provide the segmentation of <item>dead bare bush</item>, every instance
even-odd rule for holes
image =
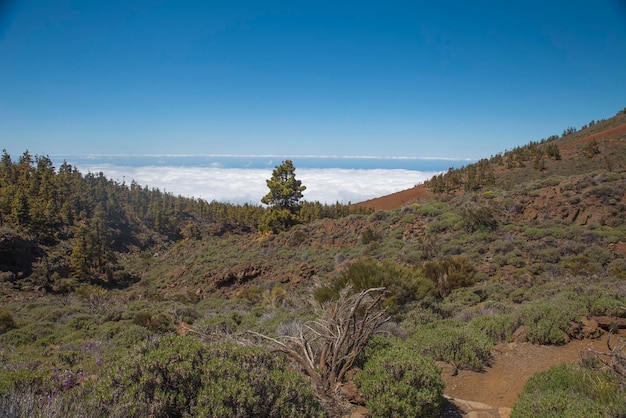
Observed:
[[[250,333],[270,343],[275,351],[282,352],[301,366],[319,390],[328,393],[335,391],[353,365],[357,357],[374,334],[380,331],[382,325],[390,320],[386,310],[381,304],[385,297],[385,288],[371,288],[354,294],[349,285],[341,291],[338,299],[315,305],[316,319],[308,322],[293,321],[281,329],[282,335],[275,338],[252,331]]]
[[[608,352],[604,352],[591,349],[584,350],[580,352],[582,363],[594,366],[601,364],[600,368],[609,370],[616,374],[618,378],[623,385],[626,385],[626,340],[618,335],[613,333],[610,329],[607,340],[607,344]],[[626,310],[623,306],[622,309]]]

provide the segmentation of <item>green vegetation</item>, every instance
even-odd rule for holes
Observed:
[[[388,293],[383,304],[391,312],[395,312],[408,303],[422,299],[433,291],[433,286],[429,281],[421,278],[418,271],[405,267],[390,260],[379,262],[371,258],[367,258],[353,262],[327,285],[316,289],[315,296],[318,302],[323,303],[329,300],[339,299],[340,291],[349,285],[354,292],[358,292],[372,288],[384,287]]]
[[[626,200],[626,142],[623,134],[604,134],[606,129],[626,123],[626,112],[613,118],[521,147],[434,178],[428,184],[436,197],[385,212],[355,206],[301,201],[303,188],[287,161],[277,168],[264,206],[224,204],[180,197],[134,184],[119,184],[99,174],[83,175],[65,162],[56,171],[49,158],[25,153],[14,163],[5,151],[0,164],[0,415],[6,416],[302,416],[344,416],[349,400],[341,390],[353,377],[372,416],[435,416],[441,405],[443,388],[435,361],[445,361],[461,369],[482,370],[489,366],[491,349],[498,343],[511,341],[561,345],[574,338],[596,338],[602,331],[583,325],[592,316],[626,317]],[[624,416],[623,378],[573,366],[564,366],[531,380],[514,411],[515,416]]]
[[[528,381],[520,398],[513,411],[511,418],[538,417],[613,417],[624,416],[626,409],[626,392],[613,375],[608,372],[598,372],[585,369],[575,365],[566,364],[560,366],[556,366],[547,371],[538,373]]]
[[[269,206],[269,210],[265,212],[262,221],[262,230],[266,231],[277,232],[288,229],[299,222],[300,201],[303,196],[302,192],[306,189],[306,186],[302,185],[300,180],[296,180],[295,175],[295,168],[291,160],[286,160],[280,165],[275,167],[272,173],[272,178],[266,181],[267,185],[270,190],[268,194],[261,199],[261,202]]]
[[[113,406],[113,414],[127,414],[132,417],[155,416],[196,416],[219,417],[266,416],[286,417],[299,416],[320,416],[324,414],[317,401],[311,388],[297,371],[290,368],[283,359],[276,357],[261,349],[230,344],[205,344],[193,337],[175,337],[167,337],[143,344],[106,375],[96,392],[104,404]]]
[[[490,351],[492,347],[492,343],[487,336],[459,322],[448,320],[436,322],[420,327],[413,335],[408,342],[409,346],[414,350],[435,360],[445,361],[455,365],[459,368],[479,371],[483,369],[490,359]]]
[[[441,380],[440,371],[431,359],[412,352],[404,347],[395,347],[384,351],[366,363],[365,368],[355,376],[355,381],[359,386],[365,398],[365,404],[372,416],[379,417],[387,416],[420,417],[437,417],[443,401],[444,382]]]

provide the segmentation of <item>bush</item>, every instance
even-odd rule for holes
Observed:
[[[12,316],[11,312],[10,312],[6,310],[0,310],[0,334],[2,334],[10,330],[17,328],[17,326]]]
[[[14,329],[0,335],[0,343],[9,344],[15,346],[19,346],[31,344],[37,340],[37,335],[29,330],[18,329]]]
[[[243,347],[231,344],[206,345],[194,337],[168,336],[145,343],[136,349],[104,378],[98,388],[98,397],[116,413],[122,412],[131,417],[152,416],[156,417],[177,416],[239,417],[248,416],[319,416],[323,411],[315,399],[312,389],[298,372],[289,368],[286,362],[259,348]]]
[[[576,298],[568,297],[564,292],[563,296],[556,297],[552,299],[528,304],[521,308],[518,314],[518,319],[526,328],[528,340],[532,343],[537,344],[552,344],[557,345],[566,343],[567,334],[571,326],[571,322],[580,320],[581,317],[588,315],[588,311],[583,302]]]
[[[386,260],[380,263],[373,259],[369,258],[353,262],[341,274],[328,285],[317,289],[315,293],[316,300],[321,303],[331,300],[336,300],[339,296],[339,292],[349,284],[354,292],[358,292],[372,288],[385,287],[388,292],[384,305],[393,313],[409,302],[422,299],[433,291],[433,286],[428,280],[420,278],[417,272],[409,268],[400,265],[390,260]]]
[[[361,243],[365,245],[381,240],[381,234],[375,230],[371,227],[368,227],[363,233],[361,236]]]
[[[154,332],[161,333],[169,332],[174,330],[174,325],[171,316],[162,312],[154,312],[148,309],[136,313],[133,317],[133,323],[144,327]]]
[[[426,325],[419,329],[409,340],[410,346],[417,350],[422,354],[430,356],[435,360],[445,361],[453,364],[460,368],[481,371],[490,359],[490,352],[493,344],[488,337],[475,329],[468,327],[464,324],[453,320],[446,320]]]
[[[375,417],[385,416],[412,417],[437,417],[443,400],[444,383],[441,379],[439,369],[430,358],[416,354],[404,346],[398,346],[383,352],[366,363],[365,368],[355,376],[354,380],[363,394],[368,411]]]
[[[90,395],[91,385],[82,385],[69,391],[42,394],[38,389],[28,387],[5,394],[0,395],[0,415],[6,418],[36,417],[47,418],[63,418],[70,417],[93,418],[121,418],[125,415],[109,415],[105,406],[93,401]]]
[[[202,388],[198,394],[197,405],[192,411],[194,416],[225,417],[269,416],[273,417],[316,416],[323,416],[323,411],[318,403],[311,387],[298,372],[290,368],[283,358],[277,358],[270,353],[259,348],[222,345],[209,349],[209,359],[205,366],[205,375]]]
[[[462,256],[456,256],[440,260],[430,260],[423,263],[422,268],[422,274],[433,282],[439,293],[443,297],[447,296],[453,290],[462,287],[471,285],[476,282],[476,278],[477,270],[470,260]]]
[[[620,387],[614,376],[607,372],[600,372],[587,370],[573,364],[564,364],[536,374],[528,380],[511,414],[511,418],[560,417],[622,417],[626,415],[626,391]]]
[[[512,314],[506,315],[486,315],[475,318],[469,323],[470,327],[477,330],[491,339],[494,343],[502,341],[508,341],[517,327],[517,323]]]

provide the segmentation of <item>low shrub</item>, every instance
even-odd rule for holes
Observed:
[[[7,418],[35,417],[56,418],[77,417],[86,418],[121,418],[125,416],[121,413],[116,415],[110,414],[106,407],[93,401],[90,385],[82,385],[66,392],[42,394],[40,390],[36,388],[28,387],[0,395],[0,416]]]
[[[452,290],[463,287],[469,286],[475,283],[477,279],[477,272],[476,268],[470,260],[463,256],[452,256],[454,257],[437,260],[431,260],[425,261],[422,265],[422,274],[432,281],[438,292],[443,297],[449,295]]]
[[[122,412],[131,417],[153,416],[157,417],[174,416],[236,417],[253,416],[273,416],[280,417],[303,416],[321,416],[323,412],[314,395],[311,387],[298,372],[290,368],[285,360],[261,349],[230,344],[207,345],[193,337],[169,336],[152,340],[138,347],[103,378],[98,387],[97,396],[105,404],[109,406],[114,414]]]
[[[567,293],[562,293],[564,295],[553,298],[527,304],[520,309],[517,314],[519,322],[526,327],[527,337],[530,342],[536,344],[559,345],[565,343],[571,326],[571,322],[580,320],[581,317],[588,315],[588,311],[584,303],[578,298],[574,298],[567,297]]]
[[[19,329],[14,329],[4,333],[0,335],[0,343],[9,344],[15,346],[20,346],[30,344],[37,340],[37,335],[29,330]]]
[[[355,375],[354,381],[359,387],[364,397],[366,406],[372,416],[381,417],[389,417],[393,416],[404,417],[438,417],[443,400],[444,383],[441,378],[439,369],[431,358],[416,354],[406,346],[398,346],[391,349],[384,351],[367,362],[363,370]]]
[[[574,364],[564,364],[536,374],[528,380],[511,414],[511,418],[560,417],[599,417],[621,417],[626,416],[626,392],[623,387],[620,387],[614,376],[607,372],[590,371]]]
[[[396,317],[401,320],[400,324],[404,330],[410,333],[414,332],[423,325],[444,319],[441,311],[437,305],[430,303],[424,303],[410,310],[403,315]]]
[[[162,312],[154,312],[148,308],[147,310],[143,310],[134,314],[133,319],[133,323],[144,327],[154,332],[163,333],[169,332],[174,330],[173,320],[170,315]]]
[[[415,350],[436,360],[446,361],[455,365],[459,368],[480,371],[490,361],[490,353],[493,343],[488,337],[474,328],[468,327],[463,323],[452,320],[445,320],[434,323],[428,324],[418,329],[416,333],[409,339],[408,344]]]
[[[2,334],[6,332],[7,331],[17,328],[17,326],[14,320],[12,315],[10,311],[4,310],[0,310],[0,334]]]
[[[504,315],[487,315],[474,318],[470,323],[470,327],[477,330],[491,339],[493,343],[510,340],[513,333],[518,325],[513,314],[506,314]]]
[[[355,293],[371,288],[384,287],[389,292],[383,304],[392,312],[397,311],[407,303],[421,299],[433,292],[433,286],[430,281],[419,277],[418,272],[414,270],[400,265],[390,260],[379,262],[371,258],[367,258],[352,263],[336,278],[329,284],[317,289],[315,293],[316,300],[321,303],[331,300],[336,300],[339,296],[339,292],[349,284]]]

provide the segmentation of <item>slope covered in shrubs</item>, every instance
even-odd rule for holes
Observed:
[[[46,158],[24,156],[15,164],[5,155],[2,168],[0,256],[0,411],[7,416],[123,416],[245,416],[253,411],[258,415],[337,416],[362,403],[375,415],[436,416],[445,401],[437,361],[449,362],[459,369],[478,370],[489,368],[491,347],[501,342],[524,341],[535,344],[564,344],[572,338],[596,337],[602,330],[585,333],[583,323],[592,316],[626,319],[626,299],[625,144],[622,113],[615,117],[503,156],[469,170],[483,182],[492,168],[497,177],[490,184],[439,191],[422,201],[384,212],[307,203],[301,210],[311,214],[289,230],[266,235],[257,231],[262,207],[225,205],[185,199],[132,185],[116,184],[97,174],[84,176],[65,164],[57,173]],[[556,384],[530,383],[515,412],[522,416],[553,401]],[[587,378],[623,390],[623,381],[584,369],[567,369],[556,374],[581,373]],[[610,413],[624,413],[623,404],[591,391],[589,409],[598,401]],[[365,340],[355,334],[367,317],[380,320]],[[533,167],[527,155],[543,155],[544,164]],[[330,352],[343,353],[351,362],[332,361]],[[611,145],[610,164],[605,160],[607,143]],[[379,291],[355,297],[374,287]]]

